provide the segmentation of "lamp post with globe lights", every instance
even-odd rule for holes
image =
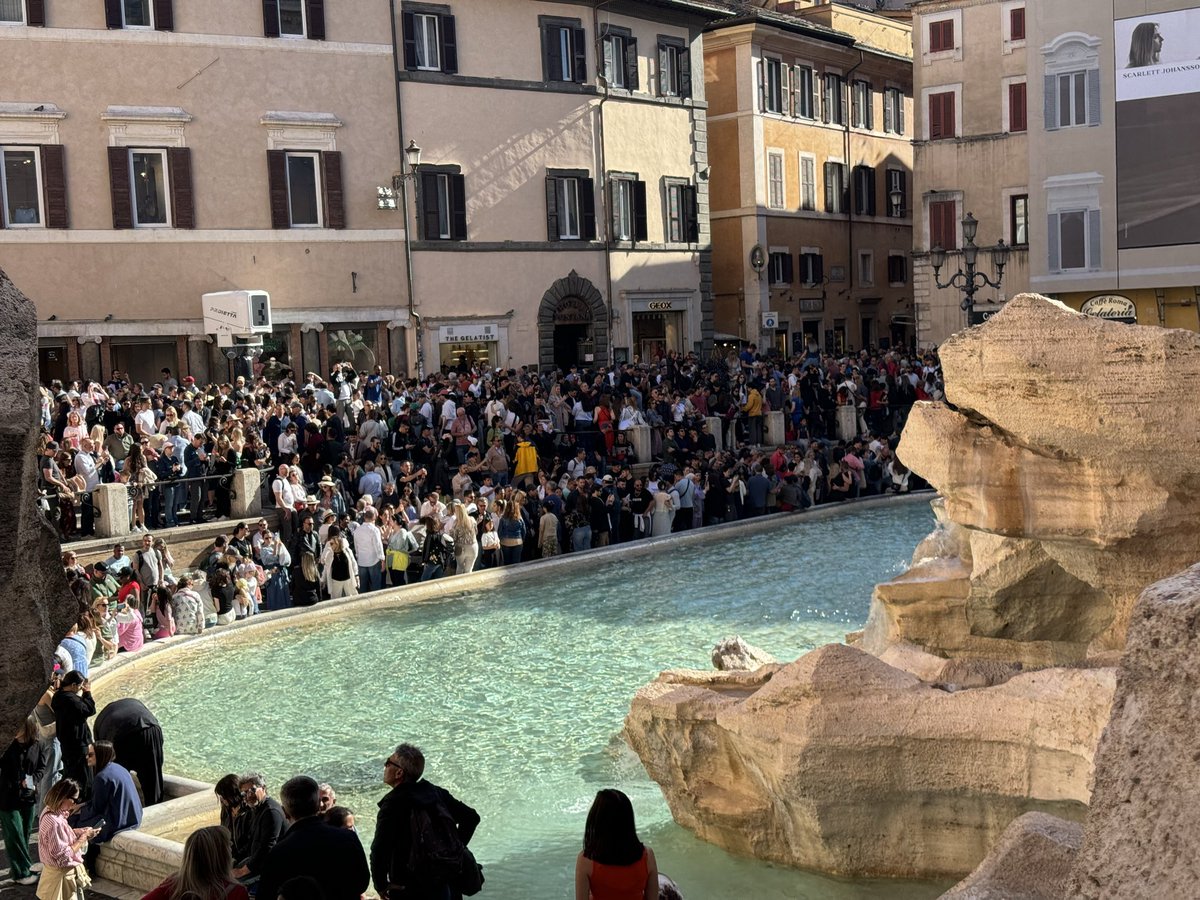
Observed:
[[[955,288],[964,294],[959,307],[968,313],[968,318],[974,310],[974,297],[978,290],[984,287],[1000,288],[1010,248],[1001,238],[996,245],[989,248],[980,248],[975,243],[978,225],[977,221],[969,211],[961,222],[964,241],[962,252],[963,266],[944,283],[940,280],[939,273],[946,261],[947,251],[939,245],[930,249],[930,257],[935,283],[939,289]],[[990,250],[995,271],[994,279],[975,267],[980,249]]]

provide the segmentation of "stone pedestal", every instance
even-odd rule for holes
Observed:
[[[123,483],[99,484],[91,493],[93,504],[97,507],[96,528],[97,536],[107,538],[120,537],[131,533],[128,487]]]
[[[261,495],[261,474],[259,470],[254,468],[239,468],[233,473],[231,511],[233,519],[255,517],[260,516],[262,512]]]
[[[638,463],[650,463],[652,454],[651,433],[649,426],[640,426],[636,425],[629,427],[626,431],[629,441],[633,448]]]
[[[786,443],[786,436],[784,416],[783,411],[770,411],[764,414],[765,444],[771,447],[777,447]]]
[[[705,418],[709,428],[709,433],[713,435],[716,443],[716,449],[719,453],[725,450],[723,435],[723,427],[721,418],[713,416]]]
[[[856,407],[852,405],[843,405],[836,408],[837,434],[838,438],[845,441],[850,441],[857,436],[857,414]]]

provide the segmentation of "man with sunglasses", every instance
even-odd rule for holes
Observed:
[[[244,859],[236,861],[233,875],[246,884],[257,883],[268,855],[286,830],[284,811],[278,801],[268,795],[263,775],[256,773],[247,773],[239,778],[239,789],[250,820],[248,827],[249,853]]]

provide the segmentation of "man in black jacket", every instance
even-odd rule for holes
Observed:
[[[286,824],[283,809],[275,799],[268,796],[264,778],[259,773],[248,773],[239,778],[239,788],[251,819],[248,827],[250,850],[244,859],[235,861],[234,875],[246,884],[258,881],[269,854],[286,830]]]
[[[370,877],[366,857],[358,837],[354,831],[325,824],[319,816],[319,786],[315,780],[306,776],[298,776],[285,783],[281,789],[281,800],[289,825],[288,831],[267,856],[256,897],[260,900],[276,900],[281,885],[293,877],[310,876],[321,886],[325,900],[358,900],[369,885]]]
[[[425,761],[421,749],[409,744],[400,744],[384,763],[384,783],[393,789],[379,802],[379,813],[370,854],[371,877],[379,896],[388,900],[452,900],[460,895],[427,873],[410,871],[408,863],[410,857],[412,812],[414,807],[442,804],[456,823],[459,839],[464,846],[468,844],[480,820],[476,811],[455,798],[446,790],[422,779]]]

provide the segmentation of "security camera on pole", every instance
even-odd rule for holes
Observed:
[[[218,347],[226,348],[226,356],[234,362],[235,374],[252,378],[252,360],[262,353],[263,342],[262,335],[272,333],[270,298],[265,290],[239,290],[203,294],[202,298],[205,333],[216,335]]]

